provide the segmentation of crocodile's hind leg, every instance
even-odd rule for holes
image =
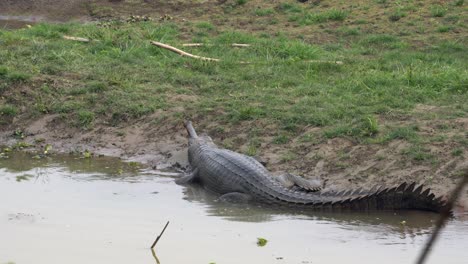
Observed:
[[[296,186],[305,191],[317,191],[321,190],[322,186],[322,184],[320,180],[311,180],[303,179],[305,178],[290,173],[286,173],[279,176],[275,177],[281,184],[287,188],[291,188],[295,186]]]
[[[223,195],[219,197],[219,200],[223,202],[234,203],[246,203],[248,202],[253,198],[249,195],[244,193],[236,192],[232,192]]]
[[[196,181],[198,176],[198,168],[195,168],[191,173],[182,177],[177,179],[176,182],[178,184],[187,184],[192,183]]]

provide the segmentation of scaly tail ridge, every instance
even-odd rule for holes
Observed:
[[[326,201],[329,196],[333,201],[327,201],[318,206],[324,209],[355,210],[361,211],[374,210],[418,210],[440,212],[446,207],[446,201],[440,197],[436,198],[429,188],[424,189],[422,185],[416,187],[416,183],[406,184],[408,183],[403,183],[397,186],[388,188],[379,187],[375,187],[368,191],[357,189],[353,191],[341,192],[337,193],[331,192],[326,192],[322,193]]]
[[[197,138],[198,136],[195,130],[192,125],[192,122],[190,121],[186,121],[185,124],[184,123],[186,129],[188,133],[190,138]]]

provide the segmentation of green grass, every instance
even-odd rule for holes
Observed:
[[[7,116],[11,117],[15,116],[18,112],[18,110],[15,106],[7,104],[5,105],[1,105],[0,103],[0,116]]]
[[[445,16],[447,12],[447,8],[443,7],[445,6],[437,5],[433,5],[430,10],[431,16],[436,17],[443,17]]]
[[[260,16],[266,16],[274,14],[274,10],[270,8],[267,8],[263,9],[259,8],[255,10],[255,15]]]
[[[419,162],[435,161],[435,156],[430,151],[430,150],[420,145],[415,145],[403,150],[402,154],[406,155],[408,157],[414,161]]]
[[[343,21],[348,17],[348,12],[341,10],[331,9],[323,12],[320,12],[305,10],[301,13],[296,14],[289,16],[289,21],[296,22],[300,25],[309,25],[322,23],[330,21]]]
[[[395,113],[410,113],[417,104],[447,106],[457,110],[459,115],[466,115],[468,96],[467,47],[459,42],[444,40],[418,50],[410,47],[404,39],[390,34],[370,34],[345,27],[341,29],[343,37],[351,36],[346,45],[336,44],[313,45],[281,34],[264,37],[251,34],[219,29],[204,37],[193,35],[194,39],[210,44],[204,47],[185,49],[193,54],[222,59],[218,63],[189,59],[149,44],[149,40],[156,40],[181,48],[188,36],[182,36],[181,28],[170,22],[144,22],[128,23],[112,22],[109,26],[101,27],[95,24],[38,24],[29,29],[13,31],[0,30],[2,45],[0,52],[0,102],[2,116],[22,115],[32,117],[48,114],[59,114],[64,122],[87,129],[100,125],[116,125],[144,120],[158,111],[165,113],[156,119],[176,121],[186,118],[195,118],[200,121],[238,125],[248,121],[277,127],[275,144],[285,144],[305,127],[321,127],[323,138],[348,137],[359,140],[371,139],[382,142],[400,139],[417,142],[417,129],[403,128],[388,132],[380,122]],[[326,20],[342,20],[347,16],[347,12],[332,10],[325,14]],[[94,39],[89,44],[61,39],[64,34]],[[192,30],[211,30],[212,23],[194,23]],[[337,60],[344,60],[344,65],[314,62],[314,60]],[[231,48],[230,43],[251,43],[249,48]],[[283,12],[295,13],[295,5],[283,6]],[[257,152],[255,143],[249,153]]]
[[[389,16],[389,20],[393,22],[399,21],[402,18],[407,16],[407,14],[400,9],[395,10],[393,13],[392,12]]]
[[[277,9],[283,12],[288,13],[298,13],[303,12],[303,8],[300,5],[292,3],[280,3],[277,7]]]

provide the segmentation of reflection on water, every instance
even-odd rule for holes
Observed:
[[[227,204],[217,201],[217,197],[196,186],[187,187],[176,185],[173,177],[159,176],[133,163],[124,163],[116,159],[102,157],[87,159],[68,155],[36,160],[30,155],[22,153],[13,153],[9,159],[0,159],[0,263],[115,263],[184,263],[411,263],[426,240],[436,218],[436,214],[415,212],[383,213],[359,213],[349,214],[306,212],[291,210],[276,210],[249,205],[239,205]],[[464,263],[467,258],[468,222],[460,219],[453,219],[444,231],[428,263]],[[156,247],[157,260],[148,248],[169,219],[171,223]],[[257,236],[268,239],[268,245],[260,248],[256,246]],[[24,254],[24,247],[28,247],[28,254]]]
[[[343,222],[352,225],[359,225],[363,224],[370,225],[387,225],[397,232],[401,230],[415,229],[418,230],[427,230],[432,227],[438,215],[430,212],[401,211],[397,212],[358,212],[354,213],[322,212],[292,209],[288,210],[283,207],[280,211],[270,207],[262,207],[258,205],[227,204],[219,201],[216,194],[212,194],[208,192],[201,187],[196,186],[187,186],[183,192],[186,200],[204,205],[208,215],[222,217],[227,220],[237,221],[258,222],[279,220],[292,217],[305,220],[327,220],[337,222]]]
[[[142,173],[140,169],[147,168],[141,164],[130,162],[122,162],[115,158],[107,157],[102,157],[84,158],[83,156],[75,155],[67,155],[45,156],[40,158],[35,154],[23,152],[14,152],[9,154],[10,158],[6,159],[0,159],[0,167],[12,172],[17,172],[34,171],[35,176],[48,176],[46,175],[47,168],[62,168],[72,173],[71,175],[78,173],[85,173],[89,176],[94,176],[100,179],[112,179],[112,178],[120,180],[140,174]],[[89,177],[85,180],[90,180],[90,177]]]

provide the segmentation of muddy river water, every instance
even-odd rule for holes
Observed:
[[[437,216],[429,213],[343,214],[326,214],[283,211],[217,202],[216,197],[197,187],[180,186],[174,183],[175,176],[159,175],[154,171],[139,168],[136,164],[123,163],[118,160],[104,157],[87,159],[70,156],[35,159],[30,154],[9,154],[9,159],[0,159],[0,263],[72,264],[77,263],[156,263],[149,247],[168,219],[170,224],[156,247],[156,255],[161,263],[372,263],[413,263],[422,246],[427,239]],[[466,215],[459,215],[448,224],[430,256],[429,263],[468,263],[468,223]],[[264,238],[269,241],[262,247],[257,246],[257,238]]]

